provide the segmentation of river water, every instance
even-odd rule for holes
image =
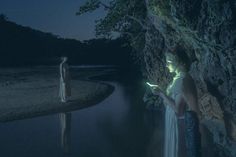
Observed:
[[[142,100],[143,94],[140,83],[125,84],[118,81],[112,81],[112,80],[106,83],[112,84],[115,88],[114,92],[107,98],[103,101],[96,105],[76,111],[43,116],[30,119],[19,120],[5,123],[0,123],[0,156],[3,157],[73,157],[152,157],[156,156],[161,157],[163,153],[163,131],[164,125],[163,116],[160,111],[149,111],[145,109],[145,105]]]

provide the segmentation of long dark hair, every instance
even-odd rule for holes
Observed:
[[[189,57],[186,52],[186,50],[183,46],[179,45],[178,45],[173,49],[169,50],[166,54],[166,56],[169,55],[171,55],[178,64],[182,66],[188,71],[189,71],[191,64],[190,58]]]

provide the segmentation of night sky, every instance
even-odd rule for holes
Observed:
[[[95,32],[94,31],[95,20],[99,19],[105,16],[105,12],[101,9],[97,10],[94,12],[85,14],[80,16],[76,16],[75,13],[79,10],[79,6],[85,3],[86,0],[0,0],[0,14],[5,14],[9,20],[17,23],[24,26],[28,26],[34,29],[40,30],[44,32],[49,32],[64,38],[72,38],[80,40],[86,40],[94,37]]]

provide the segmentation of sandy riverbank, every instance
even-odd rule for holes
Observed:
[[[72,89],[72,95],[68,103],[61,103],[58,96],[59,84],[58,73],[53,69],[0,69],[0,122],[32,117],[54,113],[70,111],[83,108],[92,105],[96,104],[104,99],[112,93],[113,87],[107,84],[87,81],[75,80],[72,79],[71,83]]]

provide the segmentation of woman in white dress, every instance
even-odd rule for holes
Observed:
[[[175,76],[165,92],[160,90],[159,88],[152,88],[152,92],[156,95],[159,95],[164,101],[166,107],[165,116],[165,136],[164,157],[198,157],[200,154],[200,143],[195,139],[200,137],[198,126],[198,117],[195,115],[199,115],[199,111],[197,101],[197,93],[195,85],[193,80],[191,76],[187,72],[186,62],[184,64],[184,56],[178,48],[176,51],[175,49],[175,54],[171,53],[166,53],[166,61],[167,67],[171,73],[175,73]],[[185,123],[186,125],[186,112],[188,117],[194,117],[194,129],[190,128],[190,133],[186,132],[186,128]],[[189,137],[189,140],[185,139]],[[190,143],[188,141],[191,140]],[[188,145],[186,143],[187,140]]]
[[[59,96],[61,100],[61,102],[66,102],[68,101],[68,97],[71,96],[70,78],[69,69],[69,67],[67,63],[67,57],[61,57],[62,61],[60,65],[60,83]]]

